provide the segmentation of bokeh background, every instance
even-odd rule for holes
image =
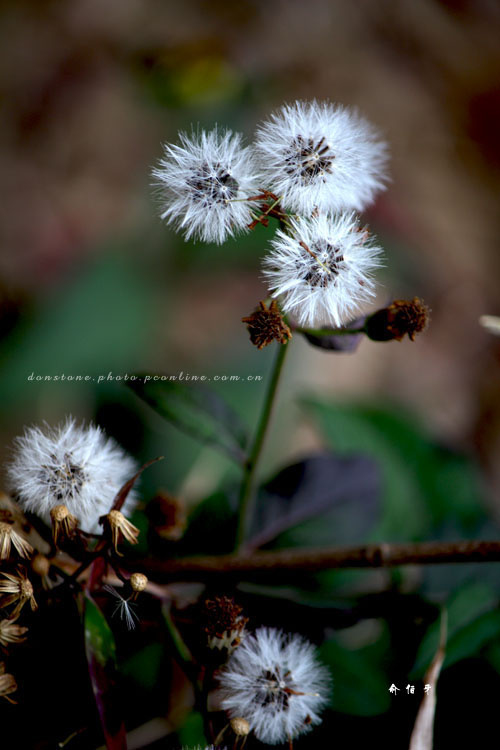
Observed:
[[[161,142],[175,140],[178,129],[219,124],[241,131],[250,139],[257,123],[282,102],[317,97],[355,106],[381,129],[390,145],[392,183],[366,216],[386,251],[386,267],[381,271],[378,302],[418,295],[432,308],[432,325],[415,342],[363,343],[355,355],[330,355],[295,339],[281,395],[281,405],[264,458],[264,474],[328,445],[344,451],[362,449],[404,469],[424,444],[432,452],[433,468],[415,461],[412,490],[393,486],[393,520],[384,527],[394,540],[465,534],[471,517],[494,535],[500,511],[500,340],[479,327],[480,314],[499,314],[500,159],[500,5],[493,0],[337,0],[280,1],[166,0],[4,0],[0,6],[0,93],[2,105],[0,144],[0,458],[7,458],[11,440],[27,423],[60,421],[66,414],[95,419],[141,460],[163,453],[167,459],[150,470],[142,484],[145,503],[159,487],[180,495],[189,506],[218,489],[232,475],[226,460],[165,425],[119,382],[35,382],[28,375],[102,375],[149,371],[268,376],[273,351],[253,349],[241,321],[266,294],[258,267],[270,234],[264,228],[220,246],[187,243],[161,223],[149,172],[161,154]],[[365,703],[337,705],[347,737],[365,736],[357,718],[375,714],[380,733],[396,725],[405,737],[416,707],[390,714],[387,696],[370,712],[370,700],[384,689],[386,673]],[[492,635],[488,662],[476,656],[459,676],[465,692],[478,680],[499,696],[500,635]],[[263,394],[263,383],[243,381],[216,385],[244,418],[253,419]],[[429,485],[420,488],[421,505],[414,500],[414,484],[431,477],[444,499],[440,514],[431,506]],[[463,582],[436,573],[429,586],[443,595],[460,589]],[[370,629],[343,640],[351,644],[379,642]],[[497,599],[474,592],[484,609],[494,613]],[[449,747],[450,700],[439,747]],[[363,661],[345,668],[368,675]],[[419,436],[412,443],[398,418]],[[485,701],[481,720],[495,720]],[[392,420],[372,415],[387,406]],[[483,573],[469,572],[477,588]],[[495,581],[495,567],[483,574]],[[455,518],[454,503],[465,511]],[[389,446],[381,454],[381,435]]]

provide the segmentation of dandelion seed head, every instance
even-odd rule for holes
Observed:
[[[271,293],[280,299],[284,312],[293,315],[301,326],[313,327],[325,324],[339,326],[347,322],[360,305],[375,295],[375,284],[371,273],[381,265],[381,251],[354,213],[345,213],[333,217],[321,214],[311,219],[290,219],[291,234],[278,230],[271,244],[273,249],[263,260],[264,275]]]
[[[374,200],[375,195],[385,187],[386,177],[387,148],[375,128],[355,111],[339,105],[314,100],[310,102],[297,101],[293,104],[286,104],[261,125],[257,132],[256,147],[260,170],[267,186],[282,198],[283,207],[300,214],[309,215],[315,210],[335,212],[354,209],[361,211]]]
[[[16,438],[12,459],[7,468],[8,480],[23,509],[34,513],[50,524],[51,520],[51,511],[55,505],[64,505],[69,513],[77,518],[82,529],[89,532],[98,531],[98,517],[109,512],[116,494],[122,486],[137,470],[135,461],[123,451],[113,439],[106,436],[100,428],[92,425],[79,427],[71,417],[54,428],[46,424],[27,428],[23,436]],[[129,494],[123,510],[126,515],[135,505],[136,497],[133,491]]]
[[[166,144],[164,157],[153,171],[153,176],[160,189],[162,204],[161,217],[183,232],[186,239],[197,238],[205,242],[214,242],[221,244],[229,237],[240,231],[245,231],[252,218],[252,204],[243,199],[253,195],[257,188],[257,177],[251,149],[242,147],[240,134],[215,129],[209,132],[203,131],[190,135],[180,133],[180,145]]]
[[[317,661],[314,647],[298,635],[289,636],[275,629],[261,628],[252,636],[247,637],[235,651],[219,676],[221,704],[233,719],[238,718],[246,719],[258,740],[270,744],[282,743],[307,731],[321,721],[319,713],[326,704],[330,680],[327,669]]]

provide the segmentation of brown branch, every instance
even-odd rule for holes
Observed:
[[[221,576],[241,577],[249,574],[253,577],[269,573],[311,572],[339,568],[378,568],[411,565],[476,562],[500,562],[500,541],[459,541],[455,542],[391,543],[376,544],[357,547],[320,548],[312,549],[289,549],[274,551],[259,551],[249,554],[187,557],[168,560],[150,559],[136,560],[129,563],[134,569],[149,573],[159,582],[177,580],[201,580]]]

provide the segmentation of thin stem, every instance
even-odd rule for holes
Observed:
[[[284,363],[289,344],[281,344],[278,350],[267,392],[257,428],[249,455],[244,467],[239,496],[239,515],[236,539],[236,550],[240,548],[245,538],[252,516],[254,504],[254,479],[267,431]]]
[[[166,627],[179,662],[183,667],[189,677],[193,679],[195,671],[195,664],[191,653],[182,638],[172,619],[170,612],[170,603],[165,601],[161,609]],[[198,689],[201,686],[197,685]]]
[[[89,551],[87,557],[74,572],[71,576],[64,581],[61,585],[70,586],[77,583],[78,577],[94,562],[100,557],[105,557],[107,554],[109,543],[102,538],[94,550]]]

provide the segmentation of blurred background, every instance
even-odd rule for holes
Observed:
[[[364,450],[381,458],[381,434],[388,442],[382,459],[405,469],[412,457],[432,454],[432,469],[416,460],[413,487],[392,486],[393,516],[382,525],[388,541],[473,533],[466,524],[473,521],[492,535],[500,512],[500,340],[479,327],[480,314],[500,314],[499,280],[500,92],[500,5],[494,0],[313,0],[303,1],[143,0],[4,0],[0,5],[0,93],[3,113],[0,140],[0,459],[7,458],[11,440],[28,422],[57,422],[67,414],[97,420],[140,460],[164,453],[166,460],[150,469],[142,484],[145,502],[160,488],[179,494],[189,506],[217,490],[232,473],[225,459],[166,426],[120,383],[106,376],[143,371],[202,374],[240,374],[244,380],[216,385],[238,412],[253,423],[275,347],[259,352],[251,346],[242,320],[266,294],[258,268],[271,232],[262,228],[221,246],[187,243],[160,222],[150,174],[165,141],[176,141],[178,129],[218,124],[242,131],[249,141],[257,123],[283,102],[316,97],[355,106],[382,131],[391,148],[391,184],[366,216],[386,251],[386,265],[380,274],[378,303],[420,295],[432,309],[431,327],[416,340],[381,344],[364,341],[355,355],[328,354],[295,337],[281,394],[281,405],[263,461],[264,475],[319,449]],[[105,375],[104,382],[43,382],[27,379],[31,375]],[[353,724],[345,716],[369,714],[378,687],[365,703],[336,706],[351,733]],[[484,685],[486,669],[499,696],[500,639],[486,667],[477,667]],[[439,516],[424,487],[415,501],[415,483],[430,478],[443,503]],[[429,586],[442,593],[459,584],[436,573]],[[374,711],[377,718],[389,709],[386,696]],[[246,381],[248,375],[263,375],[263,382]],[[453,516],[454,506],[464,509],[461,517]]]

